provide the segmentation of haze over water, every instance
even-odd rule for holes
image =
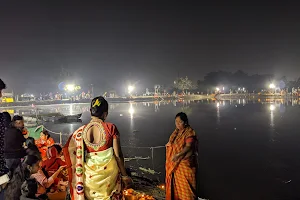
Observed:
[[[151,148],[139,149],[134,147],[147,147],[164,146],[175,127],[174,118],[177,113],[181,111],[187,112],[191,125],[197,133],[199,141],[199,175],[201,196],[213,199],[243,200],[248,199],[268,199],[273,200],[299,199],[298,187],[300,183],[300,161],[299,157],[300,143],[299,129],[300,125],[298,117],[300,113],[298,102],[255,103],[244,100],[237,101],[215,102],[208,101],[190,102],[131,103],[110,104],[108,121],[116,124],[121,135],[122,146],[128,146],[124,150],[126,157],[140,156],[144,157],[151,156]],[[138,167],[150,168],[162,173],[153,176],[163,182],[164,170],[165,152],[164,148],[153,149],[154,160],[131,161],[126,164],[132,166],[138,171]],[[74,104],[70,105],[38,106],[44,112],[61,112],[65,114],[75,114],[83,112],[83,124],[87,122],[89,118],[88,112],[89,104]],[[64,124],[48,123],[44,125],[53,132],[63,132],[63,143],[67,142],[67,134],[76,130],[82,123]],[[59,136],[53,136],[58,142]]]

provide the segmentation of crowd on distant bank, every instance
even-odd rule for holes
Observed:
[[[74,100],[80,100],[87,99],[91,99],[92,95],[90,91],[84,92],[84,91],[76,95],[71,95],[71,96],[64,93],[54,93],[50,92],[49,94],[41,94],[35,99],[40,101],[45,100],[60,100],[72,98]]]
[[[99,96],[94,98],[91,102],[91,120],[88,124],[84,125],[75,131],[64,146],[57,144],[46,130],[41,131],[39,138],[32,138],[24,126],[24,122],[23,117],[17,115],[12,117],[6,112],[0,114],[0,199],[14,200],[47,199],[65,199],[67,198],[77,200],[124,199],[124,190],[133,187],[133,183],[130,173],[125,167],[124,158],[120,142],[120,134],[117,128],[114,124],[106,122],[108,111],[108,104],[104,97]],[[178,113],[175,118],[175,130],[171,135],[169,141],[166,146],[166,178],[165,187],[167,200],[180,199],[186,199],[188,200],[197,199],[197,180],[196,175],[198,167],[197,159],[198,153],[198,141],[195,131],[190,127],[186,113]],[[0,78],[0,98],[1,96],[1,91],[7,87]]]

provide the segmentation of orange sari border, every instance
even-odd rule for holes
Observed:
[[[81,176],[76,177],[77,173],[75,168],[83,164],[83,153],[84,151],[82,142],[82,132],[85,126],[82,126],[71,135],[63,148],[63,152],[64,154],[67,167],[69,183],[70,192],[71,198],[73,200],[77,199],[76,200],[85,199],[84,196],[84,191],[83,184],[81,184],[83,181],[83,177]],[[75,163],[72,163],[71,157],[73,157],[69,154],[72,153],[76,156],[75,160]],[[75,150],[71,153],[69,147],[72,142],[74,143],[72,147]],[[78,186],[82,186],[81,191],[77,191],[76,187]],[[77,149],[81,149],[81,156],[79,151],[78,153]],[[75,185],[72,184],[75,179],[76,181]],[[83,173],[83,167],[81,173],[82,175]],[[78,195],[75,195],[75,191],[76,193]]]

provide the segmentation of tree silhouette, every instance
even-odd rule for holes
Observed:
[[[194,88],[192,81],[186,76],[185,78],[180,78],[175,81],[174,82],[174,87],[177,89],[182,91],[183,92],[187,93],[187,90],[195,89]]]

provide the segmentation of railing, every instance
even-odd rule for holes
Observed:
[[[165,148],[165,146],[161,146],[149,147],[139,147],[125,146],[121,146],[124,148],[128,148],[143,149],[151,149],[151,154],[153,159],[153,150],[156,149],[161,148]],[[53,134],[58,135],[60,136],[60,140],[59,143],[62,144],[62,132],[55,132],[48,129],[44,126],[42,124],[43,129],[47,130],[48,132]],[[71,134],[66,134],[69,135]]]

